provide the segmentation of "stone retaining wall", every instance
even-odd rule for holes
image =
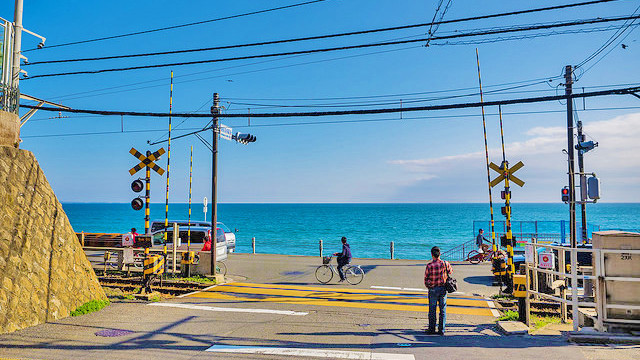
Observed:
[[[0,146],[0,333],[12,332],[27,327],[69,316],[70,312],[90,300],[106,298],[94,272],[90,265],[64,212],[35,157],[31,152],[7,146]]]

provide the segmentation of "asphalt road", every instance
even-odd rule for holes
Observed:
[[[356,287],[342,283],[318,284],[313,273],[320,262],[319,258],[288,256],[235,254],[227,261],[230,282],[201,292],[159,303],[115,303],[99,312],[37,326],[0,337],[0,358],[41,359],[270,359],[430,359],[435,358],[458,359],[494,359],[498,358],[539,359],[556,358],[569,359],[640,359],[639,347],[577,346],[558,336],[502,336],[493,329],[495,318],[485,298],[473,294],[490,294],[498,289],[490,287],[487,266],[454,265],[454,275],[458,278],[460,294],[454,294],[449,300],[447,333],[443,336],[424,335],[426,324],[426,295],[421,281],[425,262],[415,261],[360,259],[353,260],[367,270],[364,281]]]

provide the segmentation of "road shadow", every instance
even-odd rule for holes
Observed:
[[[488,276],[469,276],[464,278],[463,281],[470,284],[476,284],[481,285],[492,286],[493,284],[493,276],[486,275]]]

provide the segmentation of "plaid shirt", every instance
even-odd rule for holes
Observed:
[[[449,262],[438,259],[430,262],[426,266],[424,280],[425,286],[428,288],[432,288],[444,285],[447,279],[447,274],[452,274],[452,268]]]

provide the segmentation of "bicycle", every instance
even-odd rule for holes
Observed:
[[[321,265],[316,269],[315,274],[316,278],[320,283],[325,284],[331,281],[334,275],[335,274],[339,276],[337,268],[330,263],[332,256],[324,256],[323,259],[323,265]],[[346,264],[343,268],[346,280],[349,284],[353,285],[357,285],[363,280],[364,276],[364,272],[359,265]]]
[[[472,250],[468,253],[467,258],[468,261],[472,264],[477,264],[481,262],[488,261],[490,261],[493,257],[494,259],[494,252],[488,249],[482,253],[480,253],[476,250]],[[499,251],[497,253],[497,257],[504,257],[504,254]]]

